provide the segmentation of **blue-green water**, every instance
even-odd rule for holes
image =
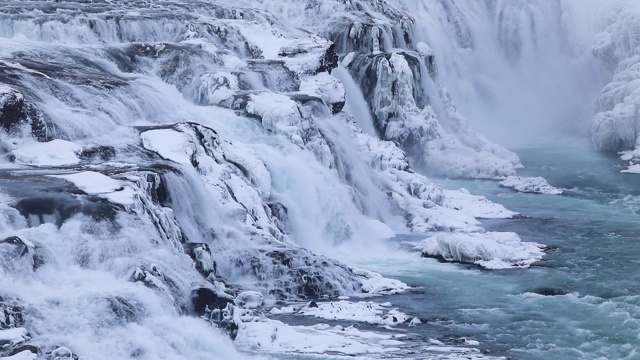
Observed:
[[[640,175],[622,174],[621,162],[613,156],[595,153],[586,142],[577,141],[553,144],[549,146],[516,149],[526,168],[519,171],[520,175],[543,176],[554,186],[567,189],[563,196],[524,194],[501,188],[493,181],[438,180],[441,186],[449,188],[464,187],[476,194],[481,194],[524,216],[516,219],[483,221],[484,227],[490,230],[518,232],[525,241],[534,241],[554,247],[539,264],[529,269],[485,271],[462,265],[442,264],[430,259],[392,263],[382,260],[365,261],[361,264],[422,288],[424,294],[408,294],[385,299],[428,321],[424,327],[444,335],[465,336],[481,341],[480,348],[490,350],[492,354],[507,356],[516,359],[640,359]],[[565,294],[556,296],[544,296],[537,293]]]

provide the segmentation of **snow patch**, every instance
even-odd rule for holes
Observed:
[[[104,198],[113,203],[124,205],[132,205],[134,201],[135,190],[119,181],[111,178],[101,173],[90,171],[84,171],[78,173],[63,175],[48,175],[48,176],[65,180],[71,182],[79,189],[89,195],[95,195]]]
[[[42,166],[57,166],[74,165],[81,162],[77,155],[82,149],[79,145],[65,140],[56,139],[49,142],[35,142],[19,147],[11,152],[14,157],[16,163],[25,165]]]
[[[195,154],[195,144],[191,143],[189,137],[183,133],[172,129],[154,129],[143,132],[140,136],[144,147],[157,153],[163,158],[180,164],[190,164],[192,156]]]
[[[293,313],[297,315],[311,316],[328,320],[345,320],[380,325],[395,326],[406,322],[411,318],[406,314],[401,312],[394,308],[389,308],[391,303],[360,302],[338,301],[328,302],[313,303],[300,308],[294,305],[289,306],[278,309],[283,313]]]
[[[522,242],[520,238],[516,233],[508,232],[487,232],[483,233],[441,233],[428,238],[415,247],[420,250],[425,257],[438,257],[450,262],[472,263],[488,269],[502,269],[518,267],[528,267],[533,263],[540,260],[544,254],[544,246],[533,242]]]
[[[528,193],[544,194],[559,195],[563,194],[563,191],[550,185],[544,178],[540,177],[529,177],[513,176],[509,176],[504,180],[499,183],[502,187],[511,188],[519,192]]]

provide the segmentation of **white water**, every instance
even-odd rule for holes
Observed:
[[[421,2],[402,2],[404,6],[419,19],[417,23],[416,40],[427,42],[434,50],[442,83],[451,91],[454,100],[475,128],[500,143],[510,145],[531,141],[536,136],[543,136],[560,131],[567,133],[585,132],[592,113],[592,100],[607,80],[598,61],[591,55],[591,48],[597,25],[593,20],[598,12],[608,2],[590,1],[486,1],[454,1],[446,2],[433,0]]]
[[[374,120],[372,119],[368,105],[358,86],[349,73],[343,66],[340,66],[332,71],[332,75],[339,79],[345,88],[346,98],[345,108],[349,113],[353,115],[359,127],[366,133],[372,136],[376,136],[376,131],[374,125]]]
[[[322,42],[292,28],[291,24],[306,25],[301,5],[247,1],[263,8],[283,10],[271,15],[246,9],[244,15],[255,20],[220,19],[213,9],[201,9],[197,3],[160,3],[159,9],[140,15],[138,2],[105,6],[106,12],[90,16],[77,4],[66,4],[71,14],[46,15],[35,10],[20,16],[2,14],[0,36],[0,81],[25,93],[55,124],[54,137],[73,141],[80,146],[103,144],[116,148],[115,165],[91,160],[61,170],[42,162],[43,172],[56,174],[96,168],[134,188],[139,197],[132,207],[114,210],[114,219],[100,220],[79,213],[65,219],[60,213],[46,214],[30,224],[13,207],[19,199],[47,199],[60,193],[62,204],[95,202],[69,185],[26,168],[3,175],[1,188],[16,199],[3,199],[0,239],[18,234],[33,242],[46,263],[35,271],[29,257],[18,256],[4,243],[0,269],[0,296],[19,302],[25,308],[26,326],[45,353],[63,345],[94,359],[118,358],[169,359],[242,358],[221,331],[194,316],[189,292],[196,287],[216,285],[198,273],[189,257],[182,252],[179,233],[192,242],[210,244],[221,276],[234,285],[268,292],[317,277],[329,296],[351,295],[364,285],[359,275],[341,265],[301,250],[300,246],[325,255],[376,266],[367,260],[383,254],[381,270],[395,275],[413,271],[393,262],[421,262],[417,254],[390,251],[380,240],[408,230],[440,228],[478,231],[474,211],[445,203],[441,190],[411,169],[403,153],[395,144],[381,141],[359,84],[342,66],[332,70],[346,90],[346,108],[364,134],[355,129],[344,112],[333,116],[325,104],[296,102],[287,97],[297,78],[313,77],[311,67],[323,54]],[[606,73],[590,53],[590,38],[596,31],[590,22],[600,4],[593,1],[428,1],[422,2],[390,1],[416,18],[411,45],[426,41],[435,51],[440,77],[429,78],[421,61],[422,82],[404,81],[404,88],[427,93],[437,116],[434,127],[443,126],[452,139],[472,132],[451,125],[440,98],[440,86],[449,88],[460,110],[478,128],[508,143],[534,142],[558,129],[578,133]],[[167,130],[187,144],[167,138],[143,148],[136,126],[180,123],[188,120],[217,130],[219,143],[199,144],[187,126]],[[142,187],[160,168],[170,172],[163,177],[171,199],[162,207]],[[245,96],[252,105],[225,104],[238,112],[214,106],[197,106],[204,98],[236,101],[216,93],[226,86],[227,95]],[[3,166],[14,169],[8,152],[15,147],[28,150],[33,138],[13,135],[2,138],[7,155]],[[384,30],[373,46],[374,51],[389,49],[404,42]],[[286,207],[288,219],[282,230],[266,208],[277,203]],[[274,46],[303,44],[302,56],[279,57]],[[322,16],[348,10],[344,3],[327,1],[321,8]],[[274,251],[286,251],[303,265],[294,269],[284,260],[267,256]],[[160,272],[150,277],[154,286],[131,278],[135,270]],[[222,80],[236,71],[247,73],[244,86]],[[471,157],[444,159],[474,165],[472,146],[457,154]],[[295,70],[292,75],[269,61],[273,56]],[[335,26],[321,20],[309,25],[315,32],[331,32],[317,26]],[[248,54],[263,47],[266,60]],[[437,264],[443,272],[459,272],[455,267]],[[250,66],[267,66],[266,78]],[[221,39],[208,22],[220,27],[225,35]],[[243,31],[256,35],[258,42],[244,38]],[[25,4],[46,9],[53,4]],[[475,199],[461,207],[483,204]],[[487,307],[500,300],[489,296]],[[217,80],[205,85],[205,75]],[[320,93],[302,95],[334,98]],[[419,123],[422,112],[410,119]],[[368,3],[369,11],[382,11]]]

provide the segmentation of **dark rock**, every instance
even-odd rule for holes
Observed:
[[[27,345],[29,344],[25,345],[22,345],[15,348],[9,351],[5,356],[9,357],[18,354],[22,352],[27,351],[31,352],[37,355],[39,354],[39,348],[33,345]]]
[[[209,245],[204,243],[185,243],[184,246],[185,252],[192,258],[195,263],[196,270],[201,273],[204,277],[208,277],[211,274],[217,275],[217,266],[216,262],[212,258],[211,251]]]
[[[6,92],[0,93],[0,126],[9,134],[19,131],[20,128],[26,125],[30,125],[32,134],[35,139],[42,142],[48,140],[47,131],[47,127],[44,116],[37,108],[34,104],[25,101],[23,94],[13,88]]]
[[[318,308],[318,304],[314,301],[311,301],[308,306],[310,308]]]
[[[23,238],[16,236],[11,236],[0,241],[0,244],[10,244],[16,246],[20,248],[20,256],[28,255],[29,251],[29,250],[33,250],[31,244],[27,244],[25,240]]]
[[[29,221],[29,226],[34,227],[51,221],[59,227],[69,218],[79,213],[87,215],[97,221],[113,221],[118,210],[117,206],[108,202],[109,201],[96,197],[88,196],[80,198],[71,194],[52,194],[48,196],[26,198],[19,200],[14,207]]]
[[[343,109],[345,105],[345,101],[341,101],[333,104],[332,105],[332,113],[335,114],[336,114],[343,110]]]
[[[203,316],[209,312],[215,309],[225,309],[227,305],[233,303],[233,299],[220,296],[213,290],[208,288],[199,288],[191,291],[192,302],[194,310],[198,315]]]
[[[23,238],[18,236],[11,236],[0,241],[0,244],[7,244],[15,246],[17,250],[15,256],[23,257],[24,256],[29,256],[32,258],[33,270],[35,270],[41,266],[45,264],[45,258],[44,254],[40,250],[40,248],[36,247],[34,244]]]
[[[318,72],[327,72],[331,73],[332,70],[338,67],[339,62],[339,58],[336,49],[335,43],[332,43],[327,49],[324,56],[321,60],[321,64],[317,71]]]
[[[288,221],[288,211],[286,207],[282,204],[278,202],[273,202],[271,203],[267,203],[268,214],[273,220],[275,224],[281,231],[286,232]]]
[[[239,325],[234,319],[234,312],[238,309],[231,304],[229,304],[222,309],[216,309],[208,310],[204,316],[210,321],[226,332],[233,341],[236,338],[238,333]]]
[[[23,314],[23,310],[21,306],[13,304],[8,304],[0,301],[0,308],[4,316],[0,318],[0,329],[6,329],[10,328],[23,327],[25,322]]]
[[[564,289],[555,287],[540,287],[532,290],[531,292],[541,295],[546,296],[557,296],[566,295],[570,293],[570,292]]]
[[[88,147],[83,149],[79,155],[82,159],[89,160],[93,159],[106,161],[110,160],[114,158],[116,154],[116,149],[112,146],[94,146]]]

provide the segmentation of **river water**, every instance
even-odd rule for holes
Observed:
[[[416,292],[383,299],[427,321],[420,330],[431,336],[435,332],[441,336],[466,337],[480,341],[480,348],[491,353],[517,359],[640,359],[640,238],[640,183],[636,175],[620,173],[621,165],[614,156],[594,152],[587,140],[578,139],[564,140],[514,149],[521,157],[525,166],[518,174],[530,176],[543,176],[553,185],[566,190],[562,196],[525,194],[502,188],[496,182],[439,179],[439,185],[450,188],[464,188],[500,203],[522,215],[514,219],[484,221],[483,226],[488,230],[517,232],[526,241],[534,241],[548,245],[552,248],[541,262],[529,269],[483,271],[471,266],[456,264],[443,264],[431,259],[416,259],[404,258],[400,261],[382,257],[374,259],[355,259],[359,264],[400,279],[418,288]],[[406,246],[405,241],[417,240],[415,236],[398,238],[400,246]]]

